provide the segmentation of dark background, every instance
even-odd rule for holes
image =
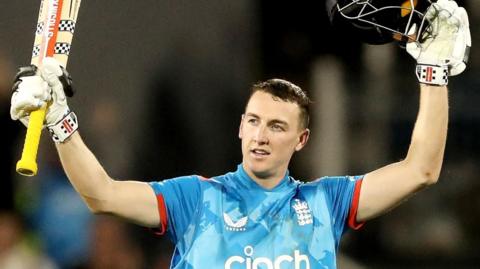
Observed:
[[[190,174],[212,176],[233,170],[241,160],[240,141],[237,137],[239,122],[251,83],[273,77],[287,78],[305,89],[314,100],[311,141],[303,152],[294,157],[290,173],[298,179],[308,181],[324,175],[362,174],[403,158],[406,153],[418,105],[418,86],[414,73],[414,60],[396,44],[373,46],[361,44],[348,33],[337,31],[329,25],[323,1],[219,1],[146,0],[142,1],[83,1],[78,21],[68,68],[74,79],[77,95],[68,103],[79,115],[81,136],[113,178],[149,181]],[[61,268],[166,268],[172,249],[165,238],[155,237],[149,232],[114,219],[91,216],[66,182],[51,142],[45,134],[39,152],[39,175],[33,179],[20,177],[14,174],[14,163],[19,157],[24,135],[24,127],[9,119],[10,84],[16,67],[29,63],[38,6],[37,1],[10,1],[0,4],[0,102],[3,139],[0,184],[1,209],[23,222],[22,243]],[[470,62],[466,71],[450,81],[450,126],[444,165],[439,183],[415,196],[395,210],[367,224],[361,231],[348,233],[341,243],[339,268],[477,268],[480,264],[478,227],[480,210],[478,171],[480,144],[479,73],[480,55],[474,47],[479,40],[477,25],[480,9],[472,0],[457,1],[469,11],[473,46]]]

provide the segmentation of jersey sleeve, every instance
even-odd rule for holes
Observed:
[[[201,198],[201,184],[198,176],[183,176],[162,181],[149,183],[153,189],[157,198],[159,214],[161,223],[160,222],[158,233],[161,234],[167,233],[167,234],[175,244],[179,238],[181,238],[192,221],[198,205],[200,204]]]
[[[333,226],[336,238],[340,238],[343,233],[347,230],[347,226],[353,229],[359,229],[364,223],[356,223],[356,215],[358,207],[359,197],[363,176],[346,176],[342,177],[326,177],[319,180],[319,187],[323,189],[326,197],[327,204],[330,209],[330,213],[333,221]]]

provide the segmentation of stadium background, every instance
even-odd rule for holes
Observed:
[[[315,101],[312,124],[313,135],[306,149],[294,158],[290,172],[298,179],[310,180],[323,175],[361,174],[404,157],[418,106],[418,86],[413,72],[414,62],[398,45],[368,46],[351,39],[348,34],[334,31],[329,25],[322,1],[295,1],[145,0],[141,1],[83,1],[69,63],[77,94],[69,103],[79,116],[81,134],[111,176],[122,179],[157,180],[187,174],[216,175],[233,169],[241,161],[240,142],[237,138],[239,120],[251,83],[275,76],[292,80],[308,91]],[[0,269],[9,257],[21,268],[167,268],[172,247],[165,238],[156,237],[147,230],[126,224],[113,218],[91,216],[67,183],[48,137],[44,134],[39,155],[39,176],[30,179],[16,176],[13,170],[24,138],[24,128],[9,119],[9,103],[11,83],[16,67],[29,63],[35,22],[38,12],[38,1],[2,1],[0,12],[0,97],[2,136],[0,171]],[[368,223],[361,231],[347,233],[341,244],[340,268],[477,268],[480,264],[480,237],[477,228],[480,223],[479,173],[480,93],[480,52],[474,48],[479,41],[480,7],[472,0],[459,1],[469,12],[474,47],[467,71],[450,82],[450,125],[444,167],[438,184],[414,197],[390,213]]]

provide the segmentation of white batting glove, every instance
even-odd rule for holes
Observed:
[[[407,44],[407,52],[417,60],[417,77],[421,83],[440,85],[444,85],[448,84],[448,76],[454,76],[459,74],[465,70],[471,45],[471,40],[468,17],[466,10],[458,6],[456,2],[451,0],[438,0],[438,2],[432,4],[425,14],[426,18],[430,23],[431,31],[425,39],[419,38],[422,41],[411,42]],[[412,26],[411,32],[414,32],[416,26]]]
[[[29,118],[29,114],[33,111],[38,109],[45,105],[49,101],[51,100],[50,91],[47,82],[43,80],[39,75],[35,75],[36,69],[33,65],[28,67],[22,67],[18,73],[13,89],[14,91],[11,100],[10,115],[13,120],[19,120],[26,126],[28,126]]]
[[[13,120],[19,120],[26,126],[28,126],[29,116],[32,111],[36,110],[46,104],[48,104],[44,125],[49,131],[52,137],[55,142],[62,142],[65,140],[78,129],[78,124],[76,116],[69,108],[67,103],[66,96],[72,96],[73,94],[71,78],[65,70],[59,64],[54,58],[45,58],[40,69],[32,66],[21,68],[16,77],[16,81],[13,88],[14,92],[12,96],[10,113]]]

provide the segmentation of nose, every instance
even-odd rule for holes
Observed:
[[[266,126],[260,126],[259,129],[258,127],[254,136],[254,140],[257,144],[261,145],[268,144],[269,142],[267,133],[267,129]]]

